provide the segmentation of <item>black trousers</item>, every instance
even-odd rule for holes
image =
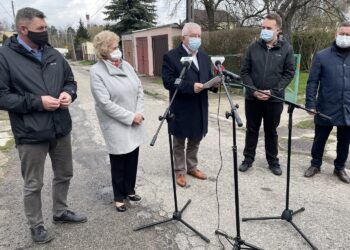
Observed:
[[[114,201],[119,202],[123,202],[127,195],[131,195],[135,194],[135,188],[137,171],[139,148],[137,148],[131,152],[126,154],[116,155],[110,154],[111,173],[112,179],[112,183],[114,195]]]
[[[311,153],[312,156],[311,165],[320,168],[322,164],[322,160],[324,152],[326,142],[329,136],[329,135],[333,128],[333,126],[323,126],[315,125],[315,135]],[[345,163],[348,157],[349,150],[350,134],[350,126],[337,126],[337,149],[336,147],[337,156],[334,161],[334,165],[337,170],[343,170],[345,167]]]
[[[244,162],[248,163],[252,163],[255,158],[257,144],[258,142],[259,132],[262,120],[264,125],[265,145],[265,152],[267,161],[269,165],[279,165],[278,152],[278,139],[277,128],[280,122],[281,114],[283,110],[283,103],[279,102],[273,102],[254,100],[245,100],[245,104],[246,126],[246,131],[245,146],[243,154],[244,154]]]

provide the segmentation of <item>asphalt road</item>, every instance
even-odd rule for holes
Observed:
[[[119,213],[114,209],[108,156],[99,127],[89,86],[89,73],[79,66],[72,66],[79,85],[78,98],[71,108],[74,128],[72,134],[73,141],[74,171],[69,197],[70,209],[88,214],[88,222],[80,225],[52,225],[51,181],[52,175],[49,157],[46,164],[45,185],[42,192],[43,210],[46,225],[57,237],[50,243],[43,246],[32,244],[23,211],[22,192],[23,181],[20,174],[20,166],[16,149],[10,152],[7,177],[0,184],[0,249],[198,249],[221,249],[220,243],[214,233],[218,226],[218,209],[216,193],[216,184],[220,207],[220,229],[232,236],[236,236],[232,148],[232,132],[231,123],[222,118],[222,114],[230,107],[220,107],[221,118],[217,120],[214,113],[209,118],[209,132],[202,142],[199,154],[200,168],[210,176],[205,182],[187,176],[189,185],[185,188],[177,188],[178,206],[180,210],[189,198],[192,201],[183,214],[183,219],[210,239],[210,244],[206,243],[180,222],[172,222],[136,232],[132,230],[139,225],[171,217],[174,209],[167,128],[165,123],[153,148],[146,144],[141,147],[137,185],[137,192],[143,197],[142,201],[128,205],[127,213]],[[350,249],[350,185],[341,183],[332,175],[333,167],[329,162],[324,164],[321,174],[311,179],[304,178],[303,173],[311,160],[306,154],[293,154],[292,158],[289,208],[293,210],[305,207],[305,212],[295,215],[292,220],[319,249]],[[281,151],[280,158],[283,165],[283,175],[279,177],[272,175],[268,169],[264,153],[264,144],[262,139],[258,146],[256,161],[253,168],[245,173],[239,173],[240,217],[263,216],[279,216],[285,208],[286,167],[286,151]],[[288,222],[279,220],[241,222],[241,239],[265,249],[311,249],[305,241]],[[145,99],[147,131],[150,141],[159,124],[158,118],[165,110],[167,102],[147,95]],[[237,129],[238,162],[242,161],[242,152],[244,144],[244,129]],[[218,107],[218,98],[212,96],[210,106]],[[227,249],[232,249],[225,239],[220,238]],[[217,183],[216,178],[221,166],[222,168]],[[221,146],[222,162],[220,158],[219,141]],[[243,112],[242,106],[238,112]],[[282,125],[281,131],[286,131]]]

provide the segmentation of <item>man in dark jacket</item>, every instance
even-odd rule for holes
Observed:
[[[278,15],[273,13],[266,16],[262,23],[261,38],[249,47],[241,67],[241,76],[244,84],[248,85],[269,94],[284,98],[284,90],[294,77],[295,68],[294,65],[294,54],[291,45],[285,41],[278,38],[282,25],[282,18]],[[280,167],[278,156],[278,139],[277,128],[280,122],[280,119],[283,108],[283,103],[276,99],[272,98],[257,91],[246,89],[245,108],[245,113],[247,122],[246,127],[246,135],[244,153],[244,159],[238,170],[243,172],[248,170],[254,162],[258,140],[260,127],[262,120],[264,121],[265,147],[266,158],[270,169],[274,175],[281,175],[282,171]]]
[[[73,174],[72,163],[72,154],[70,133],[72,128],[72,123],[68,108],[71,103],[76,97],[76,83],[70,67],[64,58],[48,44],[47,26],[44,15],[41,11],[30,8],[24,8],[19,10],[16,16],[16,26],[18,33],[7,40],[0,49],[0,109],[8,111],[12,129],[21,162],[21,171],[24,181],[24,210],[30,226],[32,239],[38,243],[44,243],[49,241],[53,238],[44,227],[42,212],[41,190],[43,185],[43,179],[45,159],[48,153],[51,159],[54,176],[52,183],[53,211],[53,221],[59,223],[75,223],[84,222],[88,219],[84,215],[79,215],[67,209],[67,196],[70,180]]]
[[[306,93],[306,107],[314,111],[318,111],[332,118],[332,120],[325,120],[317,116],[314,118],[315,126],[315,135],[311,153],[312,156],[311,165],[305,172],[305,177],[311,177],[320,172],[325,145],[333,126],[337,126],[337,156],[334,162],[334,174],[342,181],[346,183],[350,183],[350,179],[345,170],[345,163],[348,157],[350,137],[350,42],[350,22],[344,22],[339,25],[336,34],[336,39],[332,46],[320,51],[315,55],[308,79]]]
[[[207,89],[203,89],[203,83],[207,82],[212,76],[211,72],[210,61],[206,53],[202,52],[199,48],[201,44],[201,27],[195,23],[186,23],[183,28],[182,33],[182,42],[179,47],[172,50],[165,54],[163,59],[162,74],[164,87],[169,90],[171,99],[175,91],[176,87],[174,83],[179,76],[183,66],[179,60],[183,57],[193,56],[193,61],[188,71],[187,71],[171,108],[171,112],[175,115],[175,119],[170,122],[169,127],[170,132],[173,136],[173,146],[176,177],[177,184],[183,188],[186,184],[185,176],[186,172],[196,178],[205,180],[207,176],[197,168],[198,162],[197,155],[201,139],[205,136],[208,130],[208,98]],[[187,138],[187,146],[185,150],[185,142]]]

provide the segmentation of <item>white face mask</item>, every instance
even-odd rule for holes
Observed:
[[[350,36],[337,35],[336,38],[336,45],[341,48],[349,48],[350,46]]]
[[[119,48],[115,50],[111,53],[110,54],[111,60],[114,61],[119,61],[122,57],[122,53]]]

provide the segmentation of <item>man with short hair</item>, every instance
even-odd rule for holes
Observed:
[[[211,63],[208,55],[199,49],[201,45],[201,27],[195,23],[186,23],[183,28],[182,33],[182,42],[178,47],[170,51],[163,57],[162,75],[164,87],[169,90],[169,98],[171,99],[176,89],[175,81],[179,76],[183,66],[180,61],[181,57],[193,56],[193,61],[188,71],[187,71],[181,84],[179,90],[171,108],[171,112],[175,118],[169,124],[169,130],[173,137],[173,147],[176,178],[177,184],[182,187],[186,186],[186,173],[196,178],[203,180],[207,179],[206,174],[197,168],[198,160],[197,156],[201,140],[206,134],[208,130],[208,90],[203,88],[203,84],[212,78],[211,67]],[[216,92],[218,85],[210,90]],[[187,139],[187,147],[184,146]]]
[[[51,47],[48,43],[47,26],[44,13],[32,8],[23,8],[18,11],[16,17],[16,26],[18,34],[8,38],[0,49],[0,109],[8,111],[12,129],[21,162],[21,171],[24,182],[24,209],[30,228],[33,241],[37,243],[46,243],[53,239],[44,226],[42,211],[41,193],[43,182],[45,159],[48,153],[51,159],[54,175],[52,183],[53,213],[53,223],[79,223],[87,221],[86,216],[77,214],[67,209],[67,197],[70,181],[73,175],[71,139],[70,133],[72,128],[72,123],[68,108],[75,99],[77,87],[70,66],[60,53]]]
[[[334,164],[335,168],[333,173],[343,182],[350,183],[350,178],[345,170],[345,164],[348,157],[350,137],[350,42],[350,22],[343,22],[337,28],[335,40],[331,46],[318,52],[314,57],[307,84],[306,93],[306,108],[316,111],[331,117],[331,120],[325,120],[318,116],[314,117],[315,127],[315,134],[311,154],[312,158],[311,165],[305,172],[304,177],[311,177],[320,172],[325,145],[330,133],[335,125],[337,128],[337,155]]]
[[[281,32],[282,20],[280,16],[273,12],[265,17],[260,28],[262,28],[259,40],[249,46],[244,60],[241,67],[241,75],[243,83],[264,92],[284,99],[284,90],[294,77],[295,68],[294,65],[294,55],[292,47],[287,41],[279,39],[279,33]],[[282,171],[280,167],[278,156],[278,139],[277,128],[280,122],[280,119],[283,108],[283,102],[257,91],[246,89],[245,99],[246,131],[244,154],[244,159],[238,170],[242,172],[247,171],[252,165],[255,159],[256,149],[258,141],[260,127],[263,119],[264,124],[265,148],[266,159],[272,173],[276,175],[281,175]]]

